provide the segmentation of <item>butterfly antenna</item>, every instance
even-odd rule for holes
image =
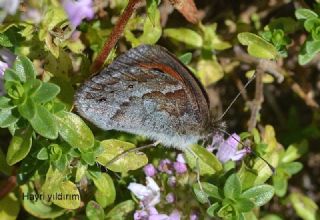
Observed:
[[[255,73],[254,74],[248,81],[236,96],[229,105],[223,113],[218,119],[217,121],[220,121],[226,114],[229,110],[239,97],[239,96],[245,92],[245,90],[250,83],[254,80],[256,76]]]
[[[218,130],[231,137],[232,138],[241,145],[249,152],[253,155],[259,158],[266,163],[272,172],[273,175],[275,172],[275,168],[265,159],[259,155],[250,147],[246,146],[243,142],[238,140],[232,135],[228,132],[220,128],[218,128]]]

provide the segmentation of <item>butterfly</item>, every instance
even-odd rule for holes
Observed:
[[[218,125],[214,120],[210,112],[210,104],[207,93],[199,81],[183,63],[179,61],[177,57],[165,48],[157,45],[142,45],[131,49],[114,60],[111,64],[96,75],[87,80],[77,91],[75,97],[75,105],[80,115],[98,127],[104,130],[117,130],[145,136],[153,140],[158,141],[165,146],[183,150],[189,146],[209,136]]]

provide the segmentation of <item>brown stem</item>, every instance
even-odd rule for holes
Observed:
[[[264,99],[263,92],[263,70],[259,64],[257,67],[256,76],[256,80],[255,97],[251,104],[250,109],[251,107],[251,114],[250,118],[248,122],[248,130],[251,131],[256,127],[257,123],[257,119]]]
[[[107,40],[103,46],[102,50],[101,51],[98,55],[93,64],[91,68],[91,73],[95,73],[101,69],[110,52],[117,42],[123,32],[126,25],[131,16],[136,9],[138,4],[141,0],[129,0],[129,2],[127,6],[124,10],[116,24]]]
[[[16,172],[17,171],[13,170],[12,174],[2,186],[0,186],[0,199],[4,198],[7,194],[11,192],[16,186],[17,185]]]

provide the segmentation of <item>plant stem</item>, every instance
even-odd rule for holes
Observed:
[[[127,6],[124,10],[112,31],[110,35],[104,44],[102,49],[93,63],[91,67],[91,73],[95,73],[101,69],[110,52],[114,47],[122,34],[127,23],[134,11],[138,8],[138,3],[142,0],[129,0],[129,2]]]

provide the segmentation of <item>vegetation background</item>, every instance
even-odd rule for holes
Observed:
[[[319,149],[320,127],[319,101],[320,81],[319,73],[320,29],[320,1],[284,0],[276,1],[150,0],[145,1],[133,0],[129,1],[121,0],[45,0],[37,1],[1,0],[0,5],[0,78],[0,219],[34,219],[41,218],[74,219],[260,219],[268,220],[293,219],[319,220],[320,187],[320,154]],[[81,83],[103,65],[107,66],[118,55],[141,44],[160,44],[176,55],[199,79],[206,88],[212,105],[212,110],[217,116],[221,115],[238,93],[242,91],[241,96],[231,107],[223,119],[227,124],[227,132],[239,134],[243,143],[249,143],[256,152],[276,168],[275,174],[271,172],[268,165],[254,155],[249,155],[241,160],[232,160],[243,148],[227,136],[224,142],[219,136],[192,148],[200,159],[200,172],[201,186],[197,183],[196,161],[191,155],[161,146],[146,150],[141,154],[130,153],[113,164],[104,167],[113,158],[126,150],[152,143],[149,139],[114,131],[102,131],[80,118],[73,107],[73,95]],[[24,195],[45,195],[62,194],[72,194],[81,199],[48,200],[22,197]],[[254,74],[256,79],[244,90],[244,86]],[[114,29],[122,24],[124,28]]]

